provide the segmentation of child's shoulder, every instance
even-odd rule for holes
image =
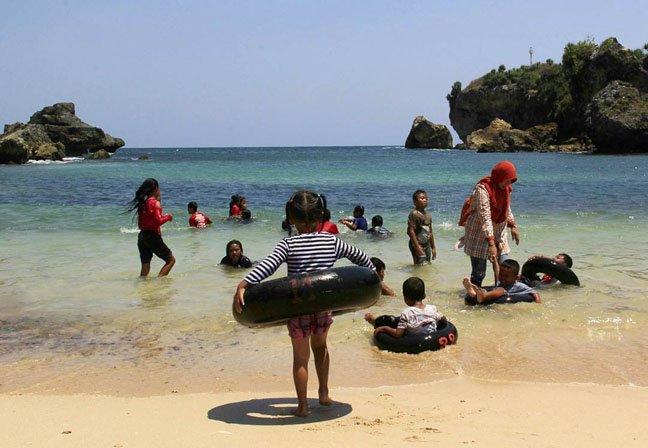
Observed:
[[[509,293],[516,292],[535,293],[535,289],[532,287],[519,280],[516,280],[510,287],[506,288]]]

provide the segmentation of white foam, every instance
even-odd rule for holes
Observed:
[[[82,161],[85,159],[81,157],[64,157],[63,160],[59,161],[55,160],[35,160],[31,159],[26,162],[29,164],[45,165],[54,164],[63,164],[77,162]]]

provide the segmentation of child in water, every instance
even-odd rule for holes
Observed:
[[[361,250],[350,245],[330,233],[317,231],[326,207],[326,200],[324,196],[308,191],[299,191],[292,195],[286,205],[286,215],[290,224],[294,224],[300,234],[283,238],[273,249],[272,254],[259,263],[243,280],[238,286],[233,299],[235,310],[240,313],[245,305],[244,296],[247,287],[260,282],[274,273],[283,262],[287,263],[288,275],[292,275],[331,268],[337,259],[346,258],[358,265],[374,269],[368,258]],[[332,401],[329,395],[328,382],[330,360],[327,344],[327,333],[333,321],[331,311],[291,318],[287,325],[293,348],[293,377],[299,405],[293,414],[300,417],[308,416],[310,412],[307,400],[308,366],[311,348],[315,359],[315,366],[319,384],[318,394],[320,404],[326,406],[331,405]]]
[[[226,265],[238,268],[249,268],[253,265],[249,258],[243,255],[243,250],[242,243],[237,240],[232,240],[227,243],[226,248],[226,255],[221,259],[220,264]]]
[[[383,219],[381,215],[376,215],[372,217],[371,224],[371,228],[368,229],[367,232],[370,235],[379,238],[387,238],[391,236],[391,232],[383,226]]]
[[[409,248],[412,255],[414,264],[421,264],[436,259],[436,250],[432,226],[432,218],[430,214],[425,211],[428,204],[428,194],[423,190],[417,190],[412,197],[415,208],[409,213],[408,220],[407,233],[410,239],[409,244]]]
[[[518,280],[518,276],[520,268],[519,263],[512,259],[506,259],[499,265],[498,284],[492,290],[488,291],[475,285],[471,282],[469,277],[464,277],[463,284],[469,297],[475,298],[478,304],[489,304],[502,297],[513,298],[520,295],[532,295],[535,303],[541,303],[540,295],[532,288]]]
[[[161,226],[174,218],[171,214],[162,215],[162,208],[160,202],[160,189],[157,180],[148,177],[141,185],[136,192],[134,198],[129,204],[129,213],[137,209],[138,219],[138,224],[140,231],[138,238],[138,249],[140,254],[141,268],[140,276],[144,277],[148,275],[150,271],[150,264],[153,254],[154,254],[166,262],[161,269],[158,276],[167,276],[174,265],[176,260],[171,251],[164,242],[161,235]]]
[[[190,214],[189,221],[189,226],[199,228],[206,228],[208,224],[212,224],[212,220],[206,215],[198,211],[198,207],[196,201],[190,201],[187,206],[188,213]]]
[[[353,212],[353,218],[340,218],[339,223],[346,225],[350,229],[354,231],[359,230],[367,231],[368,225],[366,218],[364,218],[364,206],[360,205],[356,205]]]
[[[231,198],[229,205],[229,216],[239,216],[241,212],[241,210],[239,205],[241,197],[237,194],[233,194]]]
[[[336,224],[330,221],[331,213],[329,209],[324,210],[323,220],[318,227],[318,231],[322,231],[327,232],[333,234],[339,234],[339,230],[336,225]]]
[[[524,277],[520,280],[529,286],[538,287],[549,287],[555,285],[559,281],[546,273],[541,277],[532,279],[528,279]],[[573,265],[573,260],[568,254],[564,253],[559,253],[551,259],[557,263],[564,265],[571,269]],[[535,255],[526,260],[528,262],[540,257],[545,257],[542,255]]]
[[[386,266],[384,262],[380,259],[376,257],[371,257],[370,260],[376,269],[376,271],[381,281],[381,291],[382,295],[395,296],[394,292],[384,281]]]
[[[426,296],[425,291],[425,285],[423,280],[417,277],[411,277],[404,282],[402,289],[404,302],[409,306],[401,314],[398,320],[395,328],[387,325],[380,325],[376,327],[377,317],[371,313],[365,313],[365,320],[375,327],[374,336],[382,332],[387,333],[393,337],[399,338],[407,334],[430,334],[436,332],[439,325],[448,322],[446,318],[434,305],[422,303]],[[395,318],[390,320],[395,322]]]

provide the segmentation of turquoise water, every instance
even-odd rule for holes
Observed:
[[[78,384],[79,390],[93,390],[81,380],[78,372],[92,372],[102,378],[144,374],[155,384],[182,377],[187,389],[238,388],[251,379],[263,379],[264,386],[290,384],[290,344],[283,327],[253,331],[237,325],[230,316],[231,297],[244,272],[219,267],[226,242],[234,238],[243,241],[245,254],[255,261],[264,257],[284,234],[280,227],[285,201],[295,189],[310,189],[327,195],[334,219],[349,215],[357,202],[365,205],[367,218],[379,213],[395,237],[377,242],[361,234],[343,233],[342,237],[387,263],[387,283],[398,292],[404,279],[415,274],[425,280],[429,298],[459,327],[460,343],[441,352],[412,356],[379,352],[371,345],[371,331],[359,312],[338,317],[330,333],[333,385],[373,385],[427,380],[457,374],[504,380],[571,381],[648,385],[644,356],[648,348],[648,303],[643,297],[648,283],[648,207],[648,156],[594,156],[586,154],[478,154],[468,151],[414,151],[396,147],[327,147],[323,148],[124,148],[107,161],[75,161],[0,167],[0,391],[53,389],[67,383]],[[475,182],[503,158],[513,161],[520,180],[514,185],[513,208],[523,238],[520,246],[513,247],[512,257],[522,261],[534,254],[570,253],[583,287],[560,287],[542,292],[543,304],[470,308],[463,305],[461,279],[469,273],[469,259],[453,248],[462,231],[456,224],[460,208]],[[145,177],[156,177],[160,183],[164,210],[175,217],[163,227],[163,237],[178,260],[169,278],[138,279],[137,229],[124,207]],[[429,193],[439,258],[429,266],[412,267],[404,228],[413,192],[420,187]],[[233,192],[245,195],[256,221],[248,225],[226,222],[227,205]],[[193,199],[216,223],[202,232],[187,228],[186,204]],[[397,313],[403,308],[402,298],[383,298],[371,311]],[[151,272],[162,266],[156,258]]]

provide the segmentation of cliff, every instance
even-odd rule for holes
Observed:
[[[534,146],[522,145],[527,150],[593,149],[600,152],[616,153],[627,152],[648,152],[648,55],[645,50],[630,50],[624,47],[614,38],[608,38],[599,45],[589,40],[565,46],[561,65],[550,60],[509,70],[502,66],[473,81],[464,90],[457,81],[447,97],[450,107],[450,122],[462,141],[469,147],[485,151],[511,151],[520,149],[509,145],[490,142],[481,147],[474,147],[477,138],[469,138],[473,132],[488,128],[495,119],[505,120],[518,133],[540,125],[556,123],[557,135],[551,134],[551,138],[558,141],[537,141],[518,135],[517,142],[525,140]]]

